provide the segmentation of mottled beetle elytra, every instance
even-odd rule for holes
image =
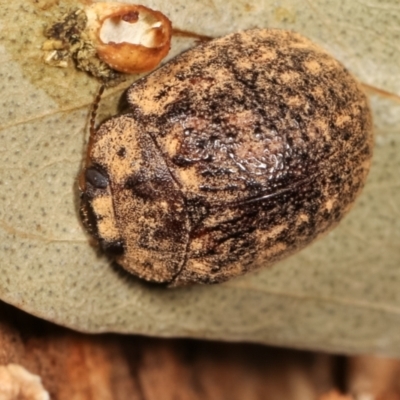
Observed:
[[[82,213],[88,227],[106,251],[113,252],[116,262],[128,271],[146,280],[177,286],[195,283],[217,283],[273,263],[303,248],[339,222],[349,209],[363,186],[369,169],[372,152],[372,122],[367,101],[357,82],[338,61],[307,39],[296,33],[281,30],[255,29],[232,34],[203,44],[182,54],[131,86],[128,91],[129,113],[110,118],[92,134],[82,181]]]

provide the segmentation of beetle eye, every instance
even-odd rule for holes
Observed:
[[[103,240],[101,241],[100,241],[103,251],[112,256],[118,256],[123,255],[125,251],[124,246],[124,244],[122,240],[112,241],[114,242],[108,242]]]
[[[85,175],[86,182],[90,184],[94,187],[99,189],[103,189],[107,187],[109,182],[108,178],[105,174],[94,167],[91,167],[86,170]]]

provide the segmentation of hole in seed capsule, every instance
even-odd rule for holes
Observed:
[[[100,39],[104,44],[113,43],[129,43],[146,47],[151,48],[159,46],[159,36],[156,32],[162,27],[162,23],[149,14],[146,13],[130,12],[121,16],[105,19],[100,30]]]

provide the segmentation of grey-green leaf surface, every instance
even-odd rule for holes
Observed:
[[[171,19],[175,27],[205,35],[216,36],[251,27],[270,27],[296,30],[318,43],[341,61],[367,87],[374,115],[376,142],[373,164],[365,190],[350,213],[338,228],[300,253],[268,269],[216,286],[201,286],[171,290],[145,284],[122,273],[97,252],[81,225],[78,213],[77,181],[87,138],[89,109],[99,83],[71,66],[62,70],[43,64],[41,49],[44,26],[54,21],[64,7],[78,6],[77,2],[64,3],[56,0],[0,0],[0,153],[0,298],[42,318],[88,333],[108,331],[163,336],[180,336],[226,340],[238,340],[350,353],[371,352],[400,356],[400,9],[398,0],[362,0],[356,1],[250,0],[144,1],[143,4],[162,11]],[[113,115],[125,86],[108,91],[102,102],[100,117]],[[193,39],[175,38],[170,57],[193,45]]]

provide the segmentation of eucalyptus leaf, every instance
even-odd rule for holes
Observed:
[[[257,27],[283,28],[297,31],[318,43],[338,59],[366,86],[374,115],[376,143],[372,169],[364,191],[353,209],[338,228],[300,253],[268,269],[217,286],[199,286],[171,290],[144,283],[122,272],[96,251],[80,222],[77,181],[87,142],[90,106],[100,85],[94,79],[70,66],[64,69],[51,67],[44,63],[41,48],[45,26],[55,22],[65,10],[79,6],[79,2],[50,0],[0,0],[0,105],[1,109],[0,132],[0,298],[33,314],[80,331],[137,333],[160,336],[180,336],[226,340],[238,340],[350,353],[373,352],[400,357],[400,29],[400,8],[397,0],[377,0],[347,1],[251,0],[143,1],[144,5],[160,10],[170,18],[175,28],[211,36],[218,36],[242,29]],[[99,119],[116,113],[121,96],[134,77],[124,84],[108,91],[102,101]],[[175,37],[169,58],[196,44],[192,38]]]

